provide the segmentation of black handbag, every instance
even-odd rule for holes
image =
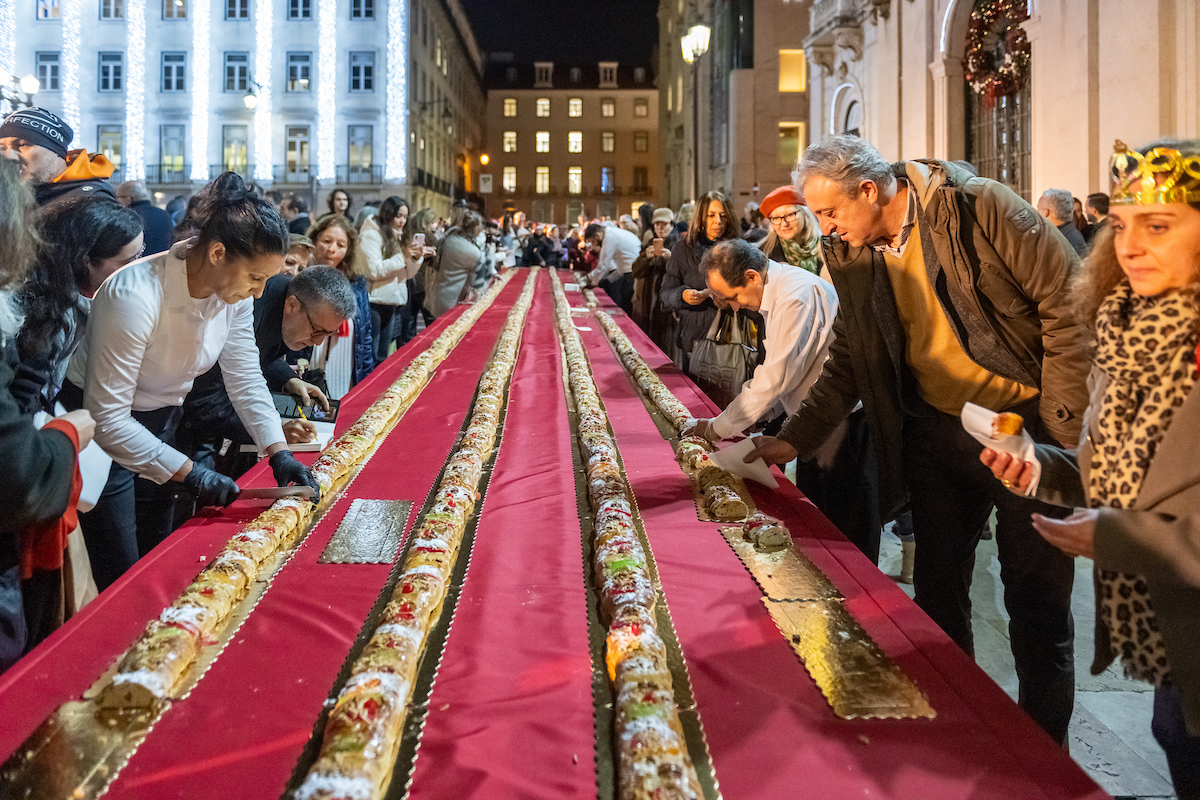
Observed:
[[[744,383],[750,378],[757,363],[757,335],[753,324],[739,312],[721,310],[710,326],[706,336],[695,343],[688,362],[690,372],[702,390],[722,408],[726,407],[740,391]]]

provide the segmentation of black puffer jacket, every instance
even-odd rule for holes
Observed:
[[[676,313],[679,320],[677,328],[677,343],[686,353],[690,353],[695,342],[704,336],[718,311],[710,298],[698,305],[690,305],[683,300],[684,289],[704,290],[706,286],[705,278],[699,267],[704,254],[716,244],[701,233],[693,243],[689,235],[682,235],[672,249],[661,285],[659,297],[662,306]]]

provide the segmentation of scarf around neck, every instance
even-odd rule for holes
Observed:
[[[1195,383],[1197,332],[1196,287],[1167,291],[1150,299],[1135,294],[1127,280],[1121,282],[1102,304],[1097,315],[1096,365],[1109,379],[1096,419],[1087,495],[1090,507],[1135,508],[1145,475],[1177,409],[1181,406]],[[1111,647],[1120,656],[1127,675],[1159,685],[1170,671],[1145,579],[1141,575],[1099,570],[1100,616],[1108,630]]]
[[[779,242],[783,250],[785,257],[789,264],[805,269],[815,274],[820,272],[820,262],[817,254],[821,241],[818,237],[807,244],[787,239],[779,238]]]

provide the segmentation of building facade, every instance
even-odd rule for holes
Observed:
[[[803,0],[660,0],[659,81],[664,200],[674,208],[709,190],[723,191],[740,208],[790,180],[790,171],[798,154],[810,139],[808,64],[803,44],[808,34],[809,4]],[[708,49],[690,64],[684,60],[681,39],[698,23],[710,28]]]
[[[119,169],[113,179],[142,179],[163,196],[186,194],[223,171],[234,170],[268,188],[297,192],[320,204],[336,185],[363,199],[408,192],[411,201],[447,212],[454,197],[473,191],[466,168],[484,140],[482,126],[473,110],[482,106],[482,59],[458,0],[9,0],[0,0],[0,73],[34,74],[42,84],[34,102],[64,117],[76,131],[75,146],[106,154]]]
[[[487,99],[487,153],[492,192],[486,196],[488,213],[496,217],[505,210],[522,210],[535,222],[574,223],[581,214],[589,218],[629,214],[644,202],[659,202],[658,94],[650,65],[629,65],[610,62],[580,65],[545,62],[518,64],[505,54],[491,54],[486,73]]]
[[[937,158],[971,161],[983,175],[1004,181],[1033,201],[1047,188],[1068,189],[1077,197],[1108,189],[1107,162],[1116,138],[1138,147],[1163,136],[1200,137],[1200,5],[1193,0],[1130,3],[1122,0],[1034,0],[982,3],[977,0],[815,0],[811,4],[811,33],[805,44],[812,75],[811,110],[813,141],[832,133],[858,132],[890,159]],[[1029,15],[1019,26],[1028,45],[1028,61],[1015,92],[979,92],[968,85],[963,61],[969,44],[994,52],[1001,64],[1016,35],[996,35],[1005,22],[992,16],[1000,6],[1015,8],[1019,16]]]

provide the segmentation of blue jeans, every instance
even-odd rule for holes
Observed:
[[[1155,738],[1166,754],[1175,791],[1179,800],[1200,800],[1200,736],[1191,735],[1186,727],[1180,694],[1177,687],[1168,682],[1155,689],[1152,731]]]

